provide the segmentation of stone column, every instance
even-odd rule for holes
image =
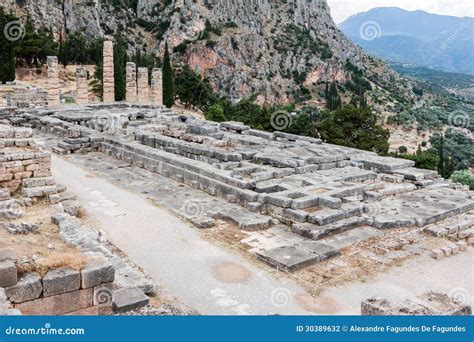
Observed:
[[[86,68],[82,67],[77,67],[76,70],[76,86],[77,84],[76,93],[76,103],[79,104],[87,104],[88,102],[88,91],[87,72]]]
[[[103,102],[110,103],[115,102],[114,79],[114,71],[113,48],[113,42],[110,40],[105,40],[103,46]]]
[[[127,62],[126,67],[126,101],[129,102],[137,102],[137,85],[136,68],[136,64],[132,62]]]
[[[163,94],[162,73],[162,69],[158,68],[154,68],[152,71],[151,90],[151,100],[152,104],[158,106],[162,106],[163,104]]]
[[[138,70],[138,79],[137,83],[138,93],[138,102],[141,103],[149,103],[150,97],[149,99],[149,94],[148,73],[148,68],[144,67],[139,67]]]
[[[47,56],[47,84],[48,102],[48,106],[58,106],[60,103],[60,98],[59,75],[59,71],[58,60],[57,56]]]

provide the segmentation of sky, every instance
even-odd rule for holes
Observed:
[[[474,17],[474,0],[327,0],[330,7],[332,16],[335,22],[339,24],[350,16],[358,13],[367,11],[375,7],[399,7],[408,10],[423,10],[427,12],[438,14],[462,17],[467,16]]]

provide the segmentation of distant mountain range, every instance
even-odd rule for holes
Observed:
[[[374,55],[392,62],[403,63],[408,63],[443,71],[461,73],[474,74],[474,18],[468,17],[461,18],[457,17],[432,14],[422,11],[408,11],[395,7],[380,7],[352,16],[339,25],[340,29],[356,43]]]

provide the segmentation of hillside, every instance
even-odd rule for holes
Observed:
[[[71,32],[82,32],[89,37],[112,35],[120,31],[129,43],[130,54],[142,49],[161,57],[165,41],[174,50],[174,63],[187,63],[195,70],[210,78],[215,90],[235,101],[256,93],[258,104],[302,103],[310,100],[319,103],[324,101],[321,96],[327,82],[338,81],[343,100],[348,102],[361,81],[370,83],[367,94],[369,104],[373,104],[378,112],[384,112],[386,103],[412,102],[411,85],[384,63],[365,54],[362,49],[354,45],[336,26],[331,18],[326,1],[309,2],[305,0],[285,1],[253,0],[238,4],[219,0],[175,0],[162,2],[158,0],[115,1],[65,0],[59,3],[43,0],[26,0],[18,3],[12,0],[1,0],[7,10],[13,8],[18,15],[29,16],[36,27],[51,30],[57,38]]]
[[[354,42],[367,50],[374,55],[392,62],[407,63],[449,72],[474,74],[474,67],[472,63],[474,56],[474,19],[468,17],[462,18],[432,14],[422,11],[408,11],[394,7],[382,7],[352,16],[339,25],[340,29],[350,37]]]

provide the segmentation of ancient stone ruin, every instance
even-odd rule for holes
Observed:
[[[383,298],[368,298],[361,303],[361,314],[369,316],[418,315],[433,315],[456,316],[467,316],[472,315],[472,308],[468,305],[450,297],[446,294],[433,292],[427,292],[413,299],[395,304]]]
[[[114,72],[113,46],[113,42],[110,40],[105,40],[103,44],[103,102],[110,103],[115,101]]]
[[[257,251],[257,256],[263,261],[283,270],[293,271],[338,255],[341,249],[333,240],[340,235],[351,238],[354,242],[371,236],[376,231],[405,227],[425,227],[427,235],[437,232],[452,236],[463,232],[464,242],[472,236],[474,200],[467,187],[443,180],[433,171],[415,169],[412,161],[378,156],[374,153],[324,143],[318,139],[277,132],[271,133],[254,130],[238,122],[216,123],[178,114],[159,107],[120,104],[79,106],[56,110],[39,110],[17,111],[13,116],[27,125],[56,137],[59,141],[53,151],[59,154],[101,152],[126,162],[170,178],[212,198],[216,196],[224,203],[232,203],[234,210],[219,210],[220,204],[208,209],[207,198],[200,205],[203,209],[188,218],[198,227],[212,227],[216,218],[228,219],[244,230],[263,230],[282,224],[294,238],[288,238],[280,245]]]

